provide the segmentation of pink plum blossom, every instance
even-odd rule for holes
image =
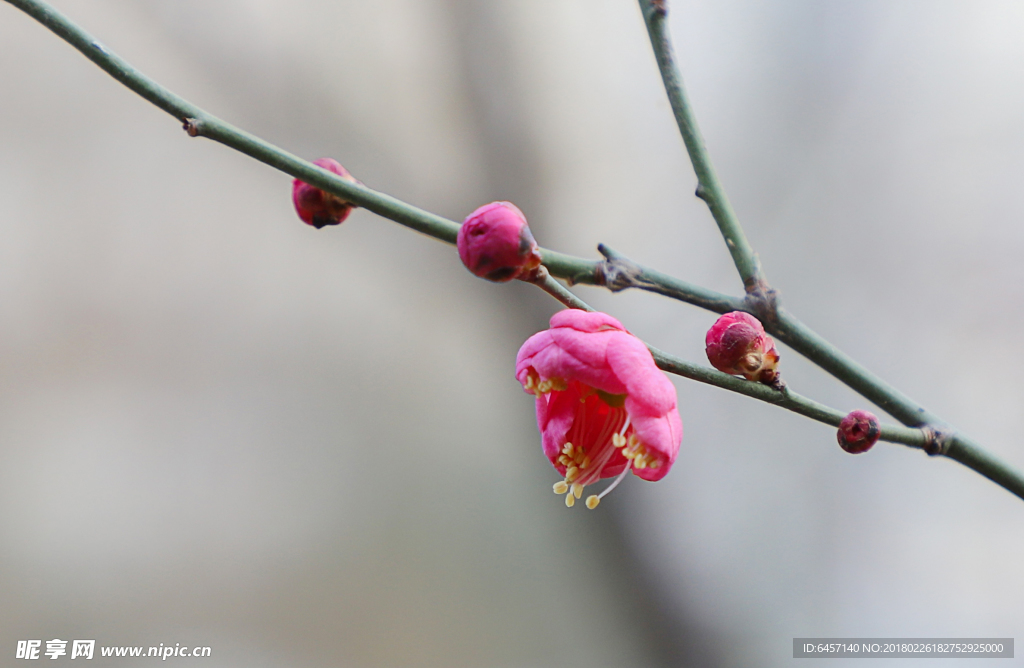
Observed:
[[[646,346],[612,317],[604,313],[565,309],[552,316],[549,329],[533,335],[522,345],[516,360],[516,377],[526,392],[536,395],[536,413],[544,453],[565,480],[555,484],[555,493],[566,494],[566,504],[571,507],[582,494],[584,487],[605,478],[617,478],[602,494],[589,496],[585,504],[591,509],[630,472],[647,482],[663,479],[675,461],[683,435],[674,386],[656,366]]]
[[[717,370],[734,375],[742,375],[749,380],[770,384],[779,382],[778,366],[779,356],[771,337],[767,335],[760,321],[753,316],[744,312],[736,311],[721,316],[708,331],[706,337],[706,350],[709,361]]]
[[[524,215],[512,202],[496,201],[478,208],[466,218],[459,230],[457,238],[457,246],[460,258],[465,266],[475,275],[496,282],[506,282],[518,278],[528,278],[541,265],[541,255]]]
[[[306,183],[296,178],[293,182],[293,202],[297,213],[304,222],[318,229],[330,225],[337,225],[341,223],[348,217],[355,205],[349,202]],[[321,158],[312,163],[354,183],[359,183],[341,164],[330,158]]]

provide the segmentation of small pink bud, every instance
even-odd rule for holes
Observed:
[[[721,316],[706,334],[706,350],[709,361],[717,369],[725,373],[743,376],[749,380],[770,384],[779,383],[778,365],[779,357],[771,337],[766,334],[762,325],[758,319],[744,312],[735,311]]]
[[[341,223],[348,217],[355,205],[336,196],[306,183],[296,178],[293,183],[293,201],[296,211],[301,219],[307,224],[319,229],[329,225],[337,225]],[[350,182],[359,183],[341,164],[330,158],[321,158],[312,163],[333,173]]]
[[[837,435],[838,442],[844,451],[851,454],[858,454],[868,451],[880,438],[880,424],[878,418],[872,413],[862,410],[855,410],[847,415],[840,423]]]
[[[523,213],[511,202],[497,201],[478,208],[466,218],[459,230],[457,238],[457,246],[460,258],[465,266],[475,275],[496,282],[504,282],[519,278],[526,278],[541,265],[541,255]]]

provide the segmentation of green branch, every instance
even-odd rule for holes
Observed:
[[[697,177],[698,184],[696,194],[706,202],[720,230],[747,292],[753,292],[765,286],[765,280],[756,254],[746,238],[711,162],[704,141],[675,63],[675,55],[667,30],[667,13],[664,0],[639,0],[658,66],[677,124]]]
[[[352,183],[244,131],[200,109],[151,80],[41,0],[5,0],[43,24],[124,85],[182,122],[190,135],[205,137],[229,146],[268,165],[401,224],[450,244],[454,244],[460,224],[359,184]],[[605,261],[588,260],[542,249],[544,263],[551,275],[576,283],[605,286],[614,291],[633,287],[655,292],[720,313],[741,309],[759,315],[748,298],[767,289],[756,258],[744,236],[714,174],[675,69],[664,25],[663,2],[640,0],[673,107],[701,184],[697,193],[707,201],[724,236],[749,293],[746,301],[693,285],[628,261],[608,248],[601,247]],[[769,331],[902,421],[912,426],[939,424],[938,420],[844,355],[784,311],[779,311],[777,322],[766,322]],[[882,425],[882,439],[947,455],[1024,499],[1024,477],[962,435],[949,432]],[[780,391],[687,362],[651,347],[658,366],[668,372],[764,401],[836,427],[845,414],[789,391]],[[590,308],[548,275],[539,285],[572,308]]]
[[[639,0],[639,4],[671,107],[698,180],[696,195],[706,202],[725,240],[748,295],[741,309],[761,319],[767,331],[906,425],[925,428],[931,434],[923,448],[931,454],[947,456],[969,467],[1024,499],[1024,476],[964,436],[945,427],[945,423],[830,344],[822,337],[778,306],[776,295],[765,279],[756,254],[748,242],[713,168],[694,114],[684,88],[667,28],[667,0]],[[633,285],[624,285],[658,292],[679,299],[662,285],[656,288],[638,276]]]

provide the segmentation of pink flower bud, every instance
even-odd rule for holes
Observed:
[[[460,258],[465,266],[475,275],[496,282],[504,282],[519,278],[527,278],[541,265],[541,255],[523,214],[518,208],[509,202],[497,201],[478,208],[466,218],[458,232],[457,245]]]
[[[863,410],[857,410],[848,414],[841,422],[837,434],[838,443],[845,452],[852,454],[858,454],[868,451],[880,438],[880,422],[874,414]]]
[[[763,327],[758,319],[744,312],[735,311],[721,316],[706,334],[706,350],[709,361],[717,369],[725,373],[743,376],[749,380],[772,385],[778,381],[778,367],[779,356],[771,337],[766,334]]]
[[[319,229],[329,225],[337,225],[341,223],[348,217],[355,205],[336,196],[306,183],[296,178],[293,183],[293,201],[296,211],[301,219],[307,224]],[[320,158],[313,163],[353,183],[359,183],[341,164],[330,158]]]

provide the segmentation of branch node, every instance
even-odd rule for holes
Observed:
[[[772,288],[763,278],[759,277],[749,282],[745,287],[747,293],[744,299],[744,303],[751,312],[770,328],[774,328],[778,323],[778,313],[780,302],[778,291]]]
[[[702,200],[706,203],[710,202],[709,201],[709,193],[706,187],[701,183],[699,181],[694,193],[696,197]]]
[[[668,11],[667,4],[667,0],[652,0],[652,10],[653,14],[659,16],[663,17],[667,16]]]
[[[191,138],[201,136],[203,122],[197,118],[186,118],[184,121],[183,128]]]
[[[608,258],[596,266],[595,273],[595,281],[597,285],[601,285],[613,292],[617,292],[634,287],[638,287],[646,283],[640,278],[642,270],[638,265],[622,257],[616,257],[614,253],[605,248],[602,252]]]
[[[925,437],[925,442],[922,449],[930,456],[943,456],[947,454],[953,439],[954,433],[950,429],[936,427],[932,425],[924,425],[921,429]]]

